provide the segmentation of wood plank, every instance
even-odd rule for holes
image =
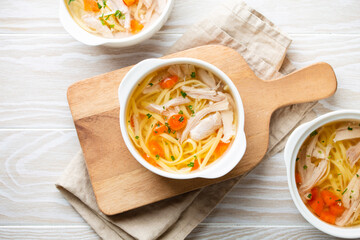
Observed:
[[[79,152],[80,148],[75,131],[15,131],[0,131],[0,147],[1,151],[0,166],[0,225],[19,225],[28,224],[32,225],[45,224],[50,224],[55,225],[62,224],[81,225],[85,222],[72,208],[56,189],[54,184],[71,159]]]
[[[326,0],[321,0],[315,1],[310,0],[296,1],[278,0],[274,1],[262,0],[247,0],[247,4],[262,13],[284,31],[290,33],[360,33],[360,21],[358,17],[359,1],[350,1],[334,0],[330,2]],[[65,33],[58,19],[58,8],[59,0],[44,1],[38,0],[28,1],[24,1],[20,4],[10,0],[3,0],[0,18],[0,33]],[[195,3],[190,0],[176,1],[172,14],[161,31],[169,33],[182,33],[193,23],[208,15],[211,11],[216,10],[216,6],[220,3],[218,0],[199,1]],[[18,14],[25,12],[29,14]]]
[[[61,240],[65,239],[70,240],[100,240],[100,238],[89,226],[77,227],[50,227],[52,226],[45,227],[39,226],[41,227],[24,227],[21,226],[17,227],[0,227],[0,235],[1,239],[6,240],[6,239],[11,240],[15,239],[30,240]]]
[[[310,226],[302,227],[291,227],[287,226],[275,227],[270,226],[252,227],[244,227],[240,226],[236,227],[218,226],[211,225],[211,226],[204,225],[200,225],[186,238],[187,240],[196,239],[200,239],[215,240],[220,239],[224,240],[231,239],[258,239],[269,240],[276,239],[280,240],[295,239],[299,240],[306,239],[311,239],[315,240],[320,239],[326,239],[330,240],[339,238],[332,237]]]
[[[71,37],[54,35],[50,36],[15,36],[10,39],[6,36],[0,36],[0,42],[3,47],[0,50],[0,76],[2,83],[0,90],[0,128],[74,128],[66,98],[66,90],[69,85],[79,80],[130,65],[149,57],[159,57],[171,46],[180,35],[166,34],[158,34],[155,39],[137,46],[123,49],[91,48],[83,45],[71,39]],[[360,35],[308,35],[291,35],[294,41],[289,50],[289,57],[297,67],[303,67],[318,61],[324,61],[329,63],[333,66],[339,82],[339,89],[335,96],[325,101],[326,105],[333,110],[345,108],[357,108],[357,101],[349,101],[351,97],[360,97],[356,92],[360,92],[359,70],[360,64]]]

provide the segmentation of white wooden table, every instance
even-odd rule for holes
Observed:
[[[66,91],[68,86],[76,81],[136,63],[146,58],[160,56],[179,38],[189,25],[201,19],[221,1],[215,0],[177,0],[172,15],[162,30],[151,39],[137,46],[123,49],[94,48],[86,46],[76,41],[65,32],[58,19],[58,0],[21,0],[17,1],[2,0],[0,11],[0,192],[0,239],[99,239],[94,232],[61,196],[53,185],[72,157],[78,152],[80,148],[66,100]],[[360,109],[360,0],[247,0],[248,4],[261,12],[276,24],[294,40],[289,51],[289,57],[297,67],[302,67],[318,61],[326,61],[333,66],[338,78],[339,88],[334,97],[321,101],[316,110],[318,114],[331,110],[350,108]],[[188,239],[226,239],[240,238],[247,239],[262,238],[272,239],[327,238],[328,236],[315,229],[305,221],[294,206],[288,190],[282,152],[261,164],[239,184],[191,234]]]

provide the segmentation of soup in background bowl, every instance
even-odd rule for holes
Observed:
[[[285,152],[285,160],[287,167],[288,180],[291,194],[296,205],[302,215],[317,228],[327,233],[338,237],[351,238],[360,237],[360,121],[360,111],[354,110],[344,110],[326,114],[308,123],[302,125],[295,130],[291,135],[286,145]]]
[[[172,178],[187,178],[202,177],[213,178],[221,176],[228,172],[239,162],[245,151],[246,145],[245,135],[243,131],[244,122],[243,109],[239,94],[230,79],[218,69],[208,63],[195,59],[186,58],[182,59],[159,60],[155,59],[147,60],[134,67],[124,79],[119,88],[120,114],[120,126],[126,144],[130,151],[138,161],[150,170],[160,175]],[[235,144],[238,149],[232,148]],[[129,89],[126,94],[124,89]]]

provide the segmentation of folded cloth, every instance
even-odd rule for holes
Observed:
[[[74,208],[96,232],[102,239],[184,239],[215,207],[243,176],[197,190],[114,216],[107,216],[101,213],[98,208],[81,152],[77,155],[70,163],[56,185],[62,194]],[[259,13],[240,1],[227,1],[217,8],[215,13],[211,13],[208,17],[191,27],[174,45],[169,52],[175,52],[206,44],[220,44],[233,48],[241,54],[255,73],[262,79],[273,79],[292,72],[294,68],[286,57],[286,51],[292,41],[272,23]],[[265,159],[282,149],[287,136],[297,125],[312,118],[315,114],[310,112],[315,103],[307,103],[287,107],[280,109],[274,113],[271,120],[269,148]]]

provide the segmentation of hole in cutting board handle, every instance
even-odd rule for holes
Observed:
[[[326,63],[320,62],[301,69],[294,72],[281,78],[269,81],[263,81],[262,96],[264,96],[263,101],[267,103],[271,103],[273,106],[273,111],[281,107],[293,104],[309,102],[327,98],[333,95],[337,88],[337,82],[335,74],[332,67]]]

